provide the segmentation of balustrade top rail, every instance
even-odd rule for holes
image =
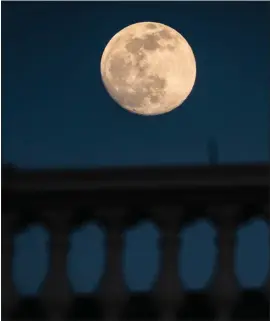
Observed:
[[[248,187],[268,187],[269,183],[270,165],[265,163],[260,164],[212,165],[165,167],[140,167],[112,168],[80,170],[45,169],[41,170],[9,169],[2,170],[2,189],[17,191],[79,191],[126,188],[145,189],[204,187],[239,187],[243,186]]]

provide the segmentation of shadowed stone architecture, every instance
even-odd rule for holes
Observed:
[[[64,320],[161,320],[165,321],[188,320],[269,320],[269,273],[264,285],[257,289],[241,289],[234,272],[234,257],[235,239],[237,228],[252,217],[261,216],[269,225],[269,164],[248,165],[191,166],[181,167],[103,169],[91,170],[23,170],[10,167],[2,169],[2,320]],[[106,260],[105,271],[96,292],[82,295],[73,293],[68,278],[66,265],[69,248],[69,234],[71,230],[89,220],[94,220],[100,224],[106,233]],[[123,232],[139,221],[146,218],[151,219],[160,229],[159,247],[161,259],[158,276],[150,292],[129,292],[124,280],[122,268]],[[204,216],[215,225],[218,236],[216,242],[218,253],[214,271],[208,286],[200,291],[185,291],[178,273],[177,259],[181,244],[180,238],[182,227]],[[12,280],[13,239],[16,232],[33,222],[39,222],[50,231],[50,266],[37,297],[19,297]]]

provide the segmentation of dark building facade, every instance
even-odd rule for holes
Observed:
[[[194,166],[162,168],[136,168],[81,170],[22,170],[10,167],[2,168],[2,320],[52,320],[56,321],[73,320],[134,320],[138,321],[155,320],[173,321],[182,320],[269,320],[270,272],[261,289],[243,289],[239,286],[234,270],[234,253],[237,227],[253,217],[260,216],[269,224],[269,164],[254,164],[254,165]],[[72,293],[67,274],[66,264],[69,247],[69,234],[71,230],[89,220],[97,221],[106,233],[106,259],[105,272],[95,293],[81,295]],[[139,221],[146,218],[151,220],[159,227],[160,233],[159,245],[161,257],[158,276],[150,292],[136,293],[130,292],[125,284],[122,269],[123,231]],[[19,297],[12,280],[13,239],[16,232],[34,222],[39,222],[50,230],[50,267],[37,297]],[[216,242],[218,253],[214,271],[208,286],[202,291],[185,291],[178,274],[177,260],[181,244],[181,228],[202,217],[207,218],[215,227],[218,235]]]

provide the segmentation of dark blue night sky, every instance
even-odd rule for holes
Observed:
[[[4,161],[14,163],[21,167],[83,167],[196,163],[207,163],[207,144],[210,137],[215,137],[219,147],[219,158],[221,163],[268,161],[268,156],[269,42],[269,2],[263,2],[99,2],[33,2],[25,3],[7,2],[2,4],[2,156]],[[127,112],[114,103],[103,87],[100,75],[100,59],[104,48],[112,36],[126,25],[141,21],[156,21],[169,25],[183,34],[193,48],[197,64],[197,80],[192,94],[182,106],[169,114],[153,117],[142,117]],[[254,285],[263,281],[268,265],[267,246],[267,227],[259,221],[241,231],[241,235],[240,253],[237,257],[239,272],[246,285]],[[87,290],[101,272],[102,260],[98,232],[93,228],[73,238],[72,247],[70,270],[77,291]],[[187,284],[200,284],[210,275],[213,258],[212,239],[214,231],[204,222],[188,231],[184,248],[185,264],[182,272]],[[29,262],[27,266],[16,261],[15,279],[22,292],[29,293],[34,291],[44,274],[44,234],[37,229],[18,238],[19,253],[15,259]],[[138,230],[139,236],[132,236],[128,250],[129,257],[126,270],[130,284],[138,288],[150,282],[156,266],[154,229],[150,234],[146,225]],[[29,283],[27,275],[33,275],[35,270],[38,277]],[[144,266],[139,266],[138,257],[143,257]],[[202,267],[199,272],[195,267],[199,261]]]

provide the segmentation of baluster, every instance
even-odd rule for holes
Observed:
[[[171,208],[166,208],[153,210],[154,219],[157,223],[160,229],[159,247],[160,251],[160,255],[159,274],[154,289],[156,295],[160,304],[161,312],[161,320],[175,320],[176,318],[177,311],[183,301],[184,295],[179,273],[178,262],[180,243],[179,233],[181,222],[183,212],[181,208]]]
[[[269,263],[267,276],[266,279],[265,286],[265,290],[266,296],[269,302],[270,302],[270,263]],[[266,217],[266,223],[268,227],[268,245],[270,248],[270,223],[269,208],[267,205],[265,209]]]
[[[125,213],[123,209],[109,209],[100,209],[97,214],[97,217],[101,219],[102,224],[106,231],[105,240],[106,257],[105,262],[105,270],[100,282],[99,291],[103,306],[105,320],[111,320],[109,321],[119,320],[125,301],[126,287],[123,272],[123,237],[124,223],[123,221]]]
[[[225,206],[223,207],[217,207],[210,209],[214,222],[216,226],[217,236],[216,242],[217,246],[217,257],[216,266],[213,277],[212,291],[213,299],[216,302],[218,311],[218,318],[221,320],[226,320],[230,319],[232,311],[237,299],[239,293],[238,282],[235,272],[235,249],[236,243],[237,221],[240,210],[238,206]]]
[[[2,316],[4,320],[8,320],[10,315],[17,303],[19,298],[18,294],[16,290],[13,278],[13,268],[14,248],[15,226],[17,218],[17,214],[13,212],[2,212],[2,266],[1,264],[2,272]]]
[[[64,320],[65,314],[66,314],[72,298],[71,288],[67,272],[67,257],[69,250],[69,243],[70,221],[72,213],[68,212],[51,212],[45,214],[51,236],[49,244],[50,251],[49,270],[42,286],[42,291],[41,296],[49,316],[49,320],[53,320],[57,321]]]

